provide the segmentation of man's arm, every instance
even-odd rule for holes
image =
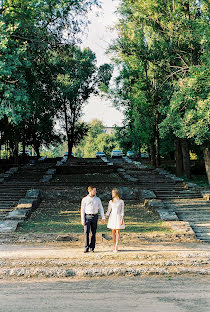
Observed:
[[[83,198],[81,202],[81,222],[83,226],[85,222],[85,198]]]

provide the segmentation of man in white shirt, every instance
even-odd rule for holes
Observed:
[[[105,218],[104,211],[100,198],[96,196],[96,188],[93,186],[89,186],[88,189],[89,194],[85,197],[82,199],[81,206],[81,222],[84,227],[84,232],[85,248],[84,252],[88,252],[90,248],[90,250],[94,253],[96,238],[96,234],[98,218],[98,212],[99,210],[102,220],[102,224],[106,223],[105,222]],[[89,237],[90,229],[92,234],[91,237],[91,241],[89,244]]]

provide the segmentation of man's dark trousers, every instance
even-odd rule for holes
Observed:
[[[85,248],[87,249],[89,248],[94,250],[95,246],[96,238],[96,234],[98,218],[98,214],[94,214],[96,215],[85,215],[85,223],[84,230]],[[90,229],[92,234],[91,237],[91,241],[89,244],[89,237]]]

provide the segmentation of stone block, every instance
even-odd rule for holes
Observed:
[[[62,164],[62,162],[61,161],[57,161],[56,166],[57,167],[61,166]]]
[[[140,163],[138,163],[136,164],[137,168],[142,169],[144,169],[149,168],[147,166]]]
[[[139,199],[139,189],[134,187],[124,186],[119,186],[118,189],[122,198],[125,200],[134,200]],[[111,198],[111,191],[107,191],[101,194],[100,195],[101,200],[104,200],[109,201]]]
[[[45,174],[40,181],[41,183],[45,183],[49,182],[52,178],[52,174]]]
[[[145,199],[144,204],[144,206],[152,209],[157,209],[161,208],[161,209],[165,207],[165,206],[162,200],[154,199]]]
[[[161,220],[166,221],[177,221],[179,220],[177,216],[175,211],[171,211],[167,209],[161,208],[157,209],[157,210],[160,216]]]
[[[184,185],[188,188],[196,188],[199,186],[197,184],[189,182],[188,182]]]
[[[118,168],[117,171],[120,172],[125,172],[125,169],[121,168]]]
[[[102,238],[102,242],[104,238],[105,239],[109,241],[113,239],[112,238],[111,236],[104,233],[101,234]]]
[[[12,211],[8,214],[6,219],[17,220],[22,220],[26,219],[26,218],[29,214],[30,213],[30,209],[16,209]]]
[[[206,190],[205,190],[201,192],[202,195],[205,200],[209,201],[210,199],[210,191]]]
[[[146,199],[155,199],[156,197],[155,193],[153,191],[149,190],[141,190],[140,193],[141,198]]]
[[[122,158],[128,163],[132,163],[133,161],[129,158],[126,156]]]
[[[189,234],[193,236],[195,239],[195,234],[189,223],[190,222],[184,221],[170,221],[168,222],[171,227],[173,230],[185,233],[189,235]]]
[[[12,173],[13,174],[17,172],[18,172],[19,168],[17,167],[13,167],[8,170],[8,171]]]
[[[161,168],[156,168],[155,171],[161,174],[163,174],[164,175],[169,173],[165,170]]]
[[[47,158],[47,156],[43,156],[39,158],[38,161],[41,162],[45,161]]]
[[[56,169],[52,168],[53,169],[48,169],[46,173],[48,175],[52,175],[56,173]]]
[[[102,160],[107,163],[108,162],[109,162],[106,157],[101,157]]]
[[[66,235],[68,234],[64,235],[59,235],[56,237],[56,241],[78,241],[78,238],[71,235]]]
[[[37,201],[40,197],[40,190],[38,189],[31,189],[27,191],[25,198],[32,199],[36,199]]]
[[[123,199],[127,200],[138,199],[139,199],[139,190],[137,188],[133,187],[123,186],[119,186],[121,187],[118,187],[120,193]]]
[[[181,178],[174,176],[176,177],[172,177],[172,180],[176,182],[183,182],[184,180],[185,179]]]
[[[1,221],[0,224],[0,233],[10,233],[16,231],[17,228],[19,224],[19,221],[15,220],[3,220],[5,221]]]
[[[20,199],[16,208],[17,209],[31,209],[35,208],[38,204],[38,200],[37,199],[23,198],[21,199]]]
[[[137,182],[138,180],[139,179],[129,176],[131,175],[126,174],[122,175],[125,176],[123,177],[129,181],[133,182]]]
[[[68,158],[67,156],[64,156],[61,161],[64,163],[67,162]]]
[[[12,176],[12,173],[11,173],[7,171],[7,172],[4,173],[4,179],[7,180]]]

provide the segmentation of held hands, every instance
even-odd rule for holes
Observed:
[[[106,220],[105,218],[100,221],[102,222],[100,223],[105,224]],[[85,226],[85,221],[83,221],[82,223],[81,221],[82,226]]]
[[[123,225],[123,217],[121,217],[121,225]]]

